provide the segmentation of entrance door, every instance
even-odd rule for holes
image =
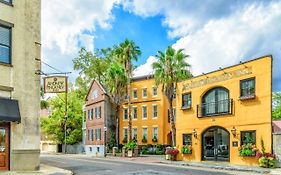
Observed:
[[[8,170],[9,168],[9,125],[6,125],[0,124],[0,170]]]
[[[224,161],[228,161],[229,159],[229,132],[226,130],[220,127],[212,127],[208,129],[207,129],[202,136],[202,159],[205,160]]]

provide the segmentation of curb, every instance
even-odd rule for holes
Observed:
[[[40,168],[39,172],[40,172],[47,175],[58,174],[56,173],[60,174],[69,175],[73,175],[73,172],[69,170],[64,169],[52,166],[51,166],[44,164],[40,164]]]
[[[160,161],[160,163],[165,164],[171,164],[181,166],[187,166],[196,167],[207,168],[223,170],[234,171],[248,172],[252,172],[262,174],[269,174],[271,171],[268,169],[259,168],[253,167],[254,168],[249,167],[231,166],[216,165],[206,164],[201,164],[185,162],[180,162]]]

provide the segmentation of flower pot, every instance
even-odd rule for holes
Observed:
[[[133,150],[128,150],[128,157],[132,157],[133,155]]]
[[[166,160],[171,160],[171,155],[170,154],[166,154]]]

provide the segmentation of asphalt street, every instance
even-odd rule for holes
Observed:
[[[229,172],[221,170],[185,167],[182,167],[157,163],[150,163],[132,162],[124,161],[123,159],[119,159],[111,160],[107,158],[103,159],[83,156],[65,155],[41,155],[41,163],[44,164],[61,168],[66,169],[71,171],[77,175],[227,175],[231,174],[240,175],[249,175],[253,173],[233,172]]]

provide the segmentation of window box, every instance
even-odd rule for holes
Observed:
[[[143,143],[147,143],[147,138],[144,136],[143,135],[142,142]]]
[[[255,157],[256,155],[256,153],[258,150],[256,146],[256,145],[249,143],[248,144],[244,144],[240,147],[239,148],[239,155],[242,157]]]
[[[153,137],[152,142],[158,142],[158,141],[157,137]]]
[[[254,95],[250,95],[244,96],[239,97],[239,100],[243,101],[246,100],[255,99],[256,95],[252,94]]]
[[[190,145],[184,145],[181,149],[181,153],[184,154],[192,154],[192,146]]]

